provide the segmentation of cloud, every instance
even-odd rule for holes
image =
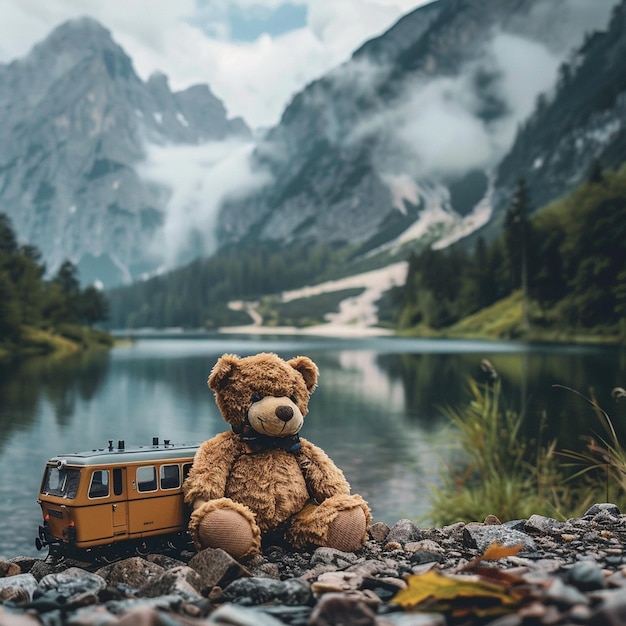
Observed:
[[[198,146],[147,146],[147,158],[139,169],[140,176],[159,185],[169,196],[166,208],[164,223],[153,244],[151,254],[163,264],[163,269],[167,270],[200,254],[205,255],[211,254],[216,248],[215,238],[217,215],[221,202],[226,199],[244,195],[269,181],[268,174],[250,169],[250,154],[253,147],[252,142],[232,141],[212,142]]]
[[[458,75],[427,79],[418,77],[406,83],[403,91],[391,107],[380,110],[360,123],[348,137],[348,142],[359,142],[368,137],[377,137],[375,160],[382,176],[405,174],[413,178],[431,177],[439,180],[460,175],[472,169],[485,169],[494,165],[511,146],[518,124],[532,112],[538,94],[550,88],[555,80],[561,58],[539,43],[510,33],[499,33],[486,45],[481,60],[469,61]],[[361,65],[361,79],[351,83],[356,91],[359,84],[365,87],[358,93],[369,94],[373,85],[381,80],[381,68],[372,68],[368,79],[366,65]]]
[[[291,98],[308,83],[345,61],[364,41],[383,32],[405,13],[429,0],[269,0],[212,0],[205,2],[190,0],[106,0],[0,0],[0,61],[6,62],[26,54],[31,47],[46,36],[53,27],[68,19],[88,15],[100,21],[132,58],[136,69],[144,80],[157,69],[167,74],[174,89],[183,89],[195,83],[208,83],[214,93],[223,100],[230,116],[243,116],[252,127],[274,125]],[[264,33],[252,41],[238,41],[233,38],[233,15],[249,13],[259,15],[277,10],[286,4],[302,6],[306,9],[306,23],[286,32],[284,23],[280,31]]]

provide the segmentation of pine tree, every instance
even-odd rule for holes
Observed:
[[[523,324],[526,329],[530,327],[528,308],[528,254],[531,229],[529,218],[529,204],[526,183],[522,177],[517,185],[512,203],[506,214],[504,232],[506,250],[508,257],[512,285],[514,289],[521,287],[523,296]]]

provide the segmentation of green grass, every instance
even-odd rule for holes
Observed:
[[[481,385],[473,380],[469,381],[470,400],[460,407],[443,407],[442,411],[449,421],[450,458],[455,460],[445,464],[441,477],[441,485],[433,489],[427,519],[437,525],[449,524],[459,521],[481,521],[491,513],[503,521],[527,518],[534,513],[562,519],[581,515],[593,502],[610,501],[622,507],[626,504],[626,449],[619,440],[608,415],[592,400],[578,394],[591,405],[604,430],[604,436],[588,436],[584,451],[559,450],[557,441],[541,441],[542,426],[534,437],[523,436],[524,415],[503,409],[500,381],[498,377],[490,384]],[[617,387],[614,391],[626,397],[626,391]]]
[[[110,348],[115,344],[112,336],[102,331],[73,324],[62,324],[57,328],[39,328],[28,326],[22,326],[19,341],[13,343],[0,346],[0,359],[5,360],[18,357],[45,356],[64,357],[83,350],[106,349]]]
[[[599,329],[581,331],[580,329],[566,327],[560,324],[549,323],[550,312],[542,313],[536,303],[531,300],[529,307],[530,329],[525,330],[523,320],[523,300],[521,291],[516,291],[509,296],[498,301],[492,305],[464,318],[460,321],[436,335],[442,337],[473,338],[483,338],[499,340],[519,339],[529,341],[545,342],[600,343],[624,343],[626,337],[624,332],[618,332],[613,329]]]

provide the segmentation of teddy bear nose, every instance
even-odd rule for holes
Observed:
[[[293,416],[294,412],[292,407],[285,405],[280,405],[275,410],[275,414],[278,419],[284,422],[289,421]]]

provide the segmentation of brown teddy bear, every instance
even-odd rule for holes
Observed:
[[[188,527],[197,549],[220,547],[236,558],[259,554],[262,538],[265,542],[286,540],[294,547],[326,546],[345,551],[355,551],[363,545],[371,519],[367,503],[358,495],[350,495],[350,487],[343,474],[323,451],[298,435],[308,410],[309,397],[317,386],[318,368],[311,359],[302,355],[287,361],[269,352],[243,358],[228,353],[220,357],[211,372],[207,385],[213,390],[222,416],[232,426],[232,432],[224,432],[203,443],[196,454],[192,468],[183,486],[185,502],[193,508]]]

